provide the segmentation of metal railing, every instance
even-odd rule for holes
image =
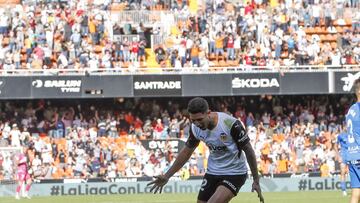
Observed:
[[[165,44],[165,42],[167,38],[168,37],[164,34],[160,34],[156,35],[151,35],[151,48],[154,49],[156,45]]]
[[[126,39],[128,43],[129,42],[139,41],[139,35],[135,35],[137,34],[133,35],[114,35],[113,38],[113,42],[119,42],[117,41],[124,42]]]
[[[119,25],[123,25],[127,22],[134,23],[134,22],[138,23],[142,22],[145,26],[151,26],[156,22],[160,22],[165,19],[164,18],[165,16],[174,15],[169,11],[149,11],[146,10],[142,11],[128,11],[112,12],[112,19],[117,20],[114,22],[118,22]]]
[[[148,67],[144,68],[125,68],[117,67],[109,69],[91,69],[87,68],[81,69],[45,69],[41,70],[37,69],[22,69],[0,70],[0,77],[23,76],[47,76],[70,75],[131,75],[154,74],[207,74],[230,73],[253,73],[276,72],[282,73],[291,72],[318,72],[341,71],[357,70],[360,71],[360,65],[345,65],[343,66],[281,66],[277,67],[257,66],[247,66],[225,67],[210,67],[206,68],[188,67],[183,68],[179,69],[171,68],[152,68]]]

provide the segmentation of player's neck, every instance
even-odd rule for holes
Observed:
[[[216,112],[211,112],[210,117],[210,121],[208,127],[209,130],[213,130],[216,126],[218,121],[218,116]]]

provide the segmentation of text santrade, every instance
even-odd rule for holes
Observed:
[[[265,88],[274,87],[278,87],[280,86],[278,80],[275,78],[267,79],[269,78],[259,78],[245,79],[241,79],[237,77],[235,77],[232,81],[232,88]]]
[[[134,82],[134,87],[136,90],[149,89],[181,89],[181,81],[148,81],[146,82]]]

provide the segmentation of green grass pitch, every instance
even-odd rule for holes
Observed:
[[[15,198],[0,198],[0,203],[192,203],[196,202],[197,194],[139,194],[133,195],[116,195],[80,196],[34,197],[29,200],[27,199],[15,200]],[[346,197],[342,197],[341,191],[324,192],[320,191],[314,191],[312,192],[276,192],[264,193],[265,203],[336,203],[344,203],[349,202],[350,194]],[[240,192],[230,203],[257,203],[259,201],[255,193],[244,193]]]

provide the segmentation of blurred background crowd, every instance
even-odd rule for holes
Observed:
[[[0,147],[26,147],[32,176],[39,179],[82,178],[103,178],[108,179],[126,177],[151,177],[164,171],[174,160],[178,151],[173,149],[179,147],[170,141],[177,140],[184,142],[188,138],[190,122],[187,118],[186,107],[188,98],[126,99],[117,99],[89,100],[52,100],[8,101],[0,103]],[[339,171],[339,160],[336,143],[337,136],[344,126],[344,115],[354,100],[348,95],[331,95],[329,96],[262,96],[240,97],[217,97],[207,98],[210,104],[211,110],[225,112],[234,116],[244,123],[255,151],[260,172],[268,177],[274,174],[318,172],[324,177],[330,176]],[[209,152],[205,145],[201,144],[186,165],[177,175],[181,177],[195,176],[204,174],[207,164],[207,159]],[[14,161],[9,152],[0,151],[0,180],[11,179],[16,168]],[[145,140],[164,140],[162,147],[150,149],[141,142]]]

